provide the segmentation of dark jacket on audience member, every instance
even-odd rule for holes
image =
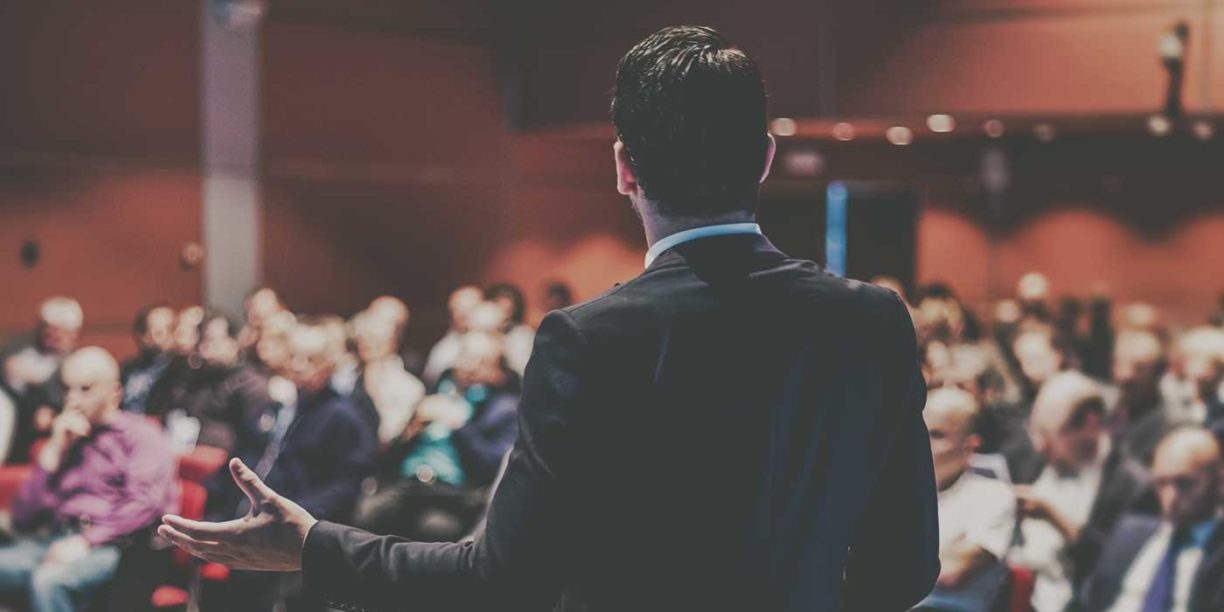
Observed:
[[[273,402],[268,395],[268,378],[255,368],[244,364],[229,368],[201,367],[192,369],[184,359],[176,359],[153,387],[146,402],[146,413],[164,418],[176,408],[200,421],[201,428],[197,444],[235,451],[239,429],[250,423]]]
[[[1122,449],[1114,447],[1106,459],[1102,469],[1100,488],[1089,515],[1071,552],[1076,570],[1076,584],[1082,582],[1097,564],[1102,548],[1122,516],[1127,513],[1136,513],[1158,517],[1160,510],[1159,503],[1151,486],[1149,474],[1145,468],[1127,456]]]
[[[348,520],[360,490],[360,483],[369,471],[377,445],[375,433],[347,400],[338,396],[334,390],[326,388],[317,394],[299,396],[295,417],[281,443],[281,450],[264,480],[274,490],[292,499],[317,518],[333,520]],[[279,404],[272,404],[257,417],[254,426],[245,429],[235,454],[254,470],[263,458]],[[232,518],[236,514],[243,495],[232,482],[227,466],[223,467],[208,481],[210,516]],[[220,499],[215,504],[211,498],[214,494]]]
[[[811,263],[788,258],[759,234],[700,238],[665,251],[640,276],[593,301],[548,314],[538,330],[519,408],[519,434],[481,536],[470,543],[424,543],[381,537],[323,520],[312,528],[303,549],[303,583],[320,600],[345,609],[502,610],[612,611],[741,610],[777,611],[906,610],[927,595],[938,573],[937,509],[930,446],[921,411],[926,396],[911,319],[903,303],[890,291],[829,275]]]
[[[1161,526],[1161,518],[1157,516],[1125,516],[1104,546],[1098,565],[1082,588],[1079,599],[1079,609],[1085,612],[1104,612],[1113,606],[1122,590],[1122,585],[1131,566],[1149,539],[1153,537]],[[1217,612],[1224,609],[1224,526],[1217,525],[1203,552],[1203,556],[1195,575],[1190,595],[1189,612]]]

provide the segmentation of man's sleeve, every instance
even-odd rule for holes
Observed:
[[[929,436],[922,417],[926,396],[926,385],[917,361],[916,342],[912,325],[904,305],[896,297],[889,318],[891,324],[885,327],[892,336],[884,345],[894,347],[888,361],[902,364],[890,383],[900,388],[883,395],[901,402],[900,410],[882,412],[898,418],[892,443],[865,511],[856,529],[849,553],[844,589],[843,608],[849,610],[896,611],[907,610],[923,599],[931,590],[940,571],[937,501]]]
[[[522,400],[519,406],[519,431],[503,480],[493,496],[484,533],[473,541],[460,543],[418,543],[392,537],[379,537],[357,529],[326,522],[317,523],[306,539],[303,552],[303,577],[310,594],[332,605],[360,605],[371,609],[388,608],[451,609],[496,597],[496,609],[548,609],[544,602],[556,597],[555,570],[558,554],[563,513],[559,512],[558,473],[573,445],[566,420],[579,400],[579,366],[584,342],[572,316],[556,310],[543,320],[526,374]]]

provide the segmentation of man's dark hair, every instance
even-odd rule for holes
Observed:
[[[198,327],[199,338],[203,339],[206,329],[216,320],[224,320],[226,324],[226,333],[231,338],[237,338],[241,330],[241,325],[236,318],[218,310],[207,310]]]
[[[754,212],[767,146],[766,95],[762,78],[754,61],[712,28],[693,26],[666,27],[635,45],[619,62],[612,105],[612,119],[619,139],[623,142],[635,175],[647,198],[666,216],[704,217],[739,211]]]
[[[508,323],[517,325],[523,323],[526,312],[526,304],[524,296],[522,292],[516,285],[502,282],[492,285],[485,292],[485,299],[491,301],[503,297],[508,298],[513,305],[508,317]]]
[[[137,336],[143,336],[148,330],[148,320],[150,316],[154,311],[165,308],[171,308],[167,302],[157,302],[143,307],[139,310],[133,322],[132,332]]]

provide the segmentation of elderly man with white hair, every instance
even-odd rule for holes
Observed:
[[[40,304],[33,336],[10,344],[0,352],[0,393],[7,393],[16,407],[11,437],[0,434],[3,443],[12,442],[7,455],[15,461],[25,462],[31,445],[36,438],[49,430],[53,419],[63,403],[65,390],[58,373],[65,358],[77,345],[83,324],[83,311],[78,301],[65,297],[51,297]]]
[[[1046,466],[1032,485],[1015,488],[1022,515],[1019,544],[1009,556],[1009,563],[1032,568],[1037,576],[1032,603],[1037,612],[1062,611],[1072,600],[1075,585],[1095,564],[1101,545],[1123,512],[1129,510],[1156,512],[1156,505],[1144,467],[1125,456],[1112,441],[1105,425],[1106,409],[1101,387],[1082,373],[1067,370],[1046,380],[1036,398],[1030,418],[1030,432],[1035,448],[1046,458]]]

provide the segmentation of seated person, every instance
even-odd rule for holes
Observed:
[[[990,609],[997,598],[1007,572],[1001,561],[1010,546],[1016,523],[1015,511],[1016,501],[1009,485],[968,471],[969,461],[980,440],[973,425],[979,412],[975,398],[968,392],[951,387],[931,391],[923,415],[928,428],[938,491],[941,571],[934,590],[918,607],[925,610],[977,612]]]
[[[1126,516],[1105,544],[1099,563],[1086,582],[1080,596],[1082,608],[1089,612],[1118,611],[1202,612],[1224,610],[1224,531],[1219,511],[1224,485],[1219,442],[1205,429],[1187,426],[1169,433],[1157,447],[1153,468],[1153,479],[1162,510],[1160,517]]]
[[[472,286],[463,286],[454,290],[448,298],[449,320],[450,325],[445,336],[434,345],[428,354],[422,374],[423,382],[433,389],[443,374],[454,366],[462,336],[468,331],[468,318],[472,310],[483,302],[483,293],[479,288]]]
[[[1156,513],[1156,508],[1146,471],[1114,445],[1105,426],[1105,408],[1100,386],[1080,372],[1069,371],[1053,375],[1042,387],[1033,405],[1030,426],[1035,448],[1047,459],[1046,464],[1033,484],[1015,488],[1022,516],[1019,544],[1009,554],[1008,561],[1014,565],[1031,568],[1036,578],[1032,603],[1037,612],[1062,611],[1072,600],[1075,587],[1095,564],[1101,545],[1123,512],[1129,509]]]
[[[36,439],[47,435],[53,420],[63,404],[65,392],[60,374],[61,363],[77,346],[83,322],[83,312],[78,302],[67,297],[52,297],[43,302],[40,307],[33,337],[12,343],[0,350],[0,391],[9,395],[16,407],[17,411],[9,457],[11,463],[24,463],[28,461],[30,448]]]
[[[1177,415],[1172,407],[1166,405],[1160,391],[1159,385],[1166,368],[1164,349],[1157,335],[1149,331],[1127,330],[1118,335],[1114,343],[1113,358],[1113,378],[1116,388],[1111,390],[1113,394],[1109,425],[1118,443],[1127,455],[1145,466],[1150,465],[1156,445],[1164,435],[1181,424],[1188,424],[1184,416]]]
[[[133,327],[133,335],[138,348],[138,355],[124,363],[121,372],[121,380],[123,387],[122,409],[129,412],[147,413],[147,399],[152,388],[169,366],[173,358],[174,330],[176,319],[176,312],[164,304],[143,308],[136,318]]]
[[[65,410],[55,418],[50,438],[42,450],[33,473],[14,499],[11,510],[14,529],[29,534],[0,547],[0,595],[27,594],[34,610],[70,610],[109,581],[118,566],[121,548],[134,534],[156,523],[162,514],[177,510],[176,462],[159,428],[141,416],[120,411],[121,390],[118,364],[105,350],[89,346],[70,355],[64,362],[62,375],[66,390]]]
[[[517,432],[518,380],[504,363],[500,338],[490,333],[469,332],[463,336],[455,368],[439,383],[439,393],[422,400],[401,440],[384,455],[385,473],[381,474],[376,489],[359,504],[356,523],[373,531],[432,541],[457,539],[473,526],[484,504],[483,490],[492,483],[504,455],[510,450]]]
[[[397,353],[399,332],[396,321],[371,311],[364,311],[354,317],[352,325],[357,354],[361,367],[352,400],[377,430],[380,445],[387,445],[403,433],[412,418],[414,410],[425,394],[425,387],[419,380],[405,369],[401,356]]]
[[[286,376],[293,385],[286,395],[274,388],[272,394],[278,399],[258,415],[252,425],[241,430],[235,454],[268,483],[295,500],[312,515],[334,521],[348,521],[357,499],[362,480],[370,470],[376,447],[375,432],[351,404],[329,385],[335,366],[327,332],[323,325],[313,321],[300,321],[289,331],[287,346],[289,354]],[[226,587],[228,597],[218,609],[235,610],[272,610],[283,597],[292,595],[297,589],[282,585],[281,575],[252,572],[233,572]],[[204,483],[209,492],[206,514],[209,520],[226,520],[244,516],[249,510],[247,498],[233,483],[228,466],[223,466]]]
[[[233,451],[239,428],[248,426],[271,402],[268,392],[269,380],[257,369],[240,361],[236,335],[238,331],[237,324],[218,313],[210,312],[203,317],[198,334],[199,341],[195,353],[173,365],[149,393],[148,403],[149,413],[163,417],[177,452],[186,453],[197,444]]]

